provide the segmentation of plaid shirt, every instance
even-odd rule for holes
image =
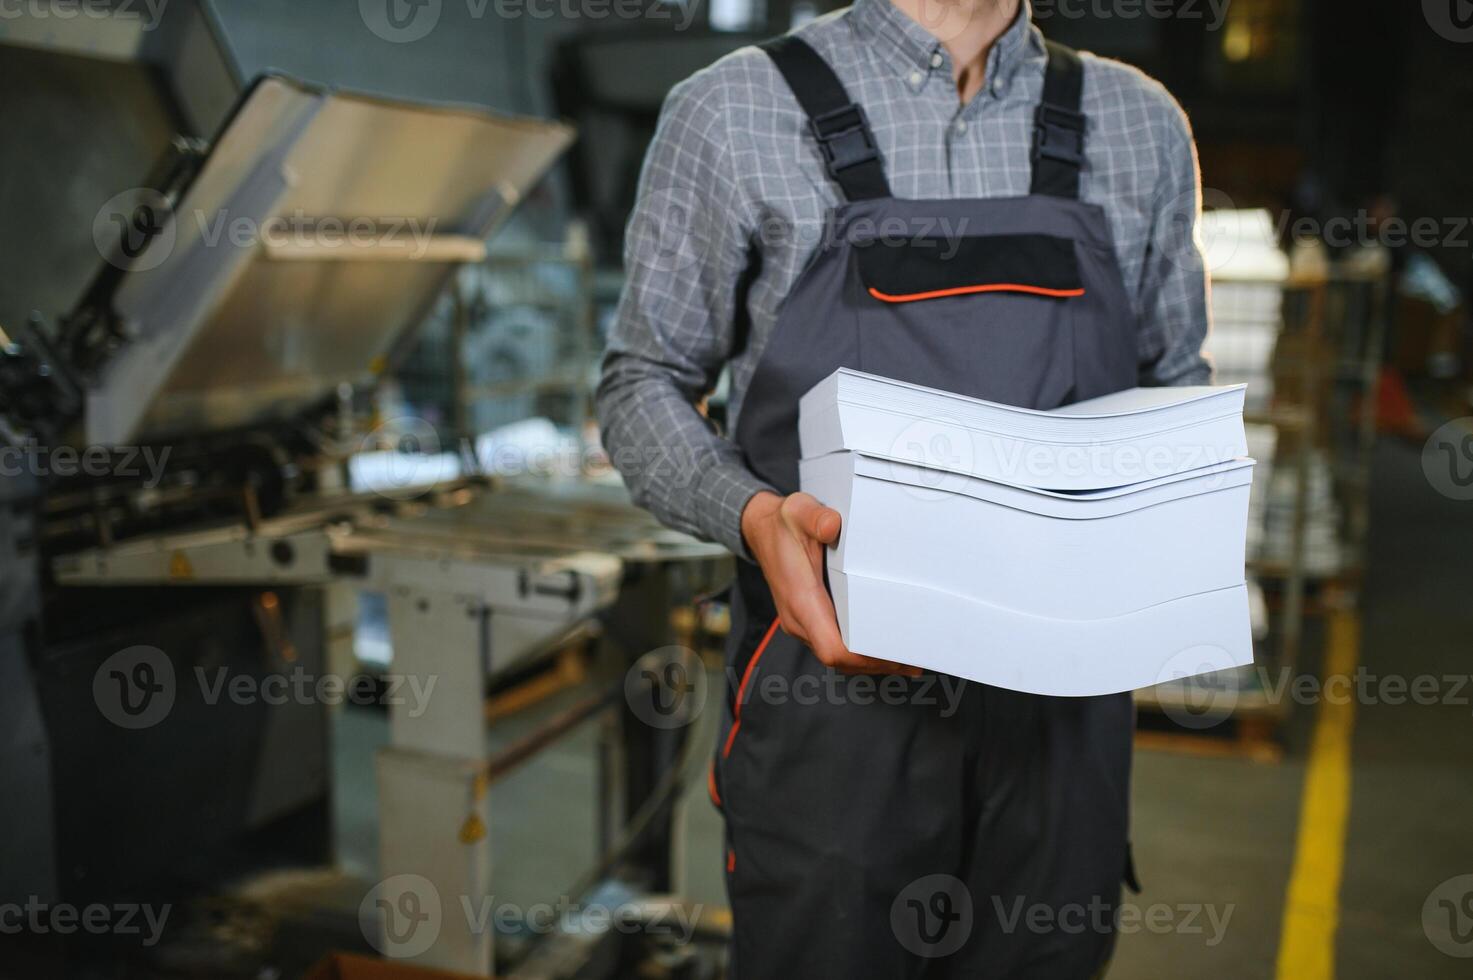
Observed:
[[[703,417],[696,406],[730,367],[729,423],[733,425],[782,303],[823,238],[825,213],[843,200],[827,176],[804,116],[786,83],[764,52],[745,47],[697,73],[670,92],[647,156],[625,243],[626,282],[597,393],[604,443],[636,501],[674,528],[717,541],[745,557],[739,518],[749,498],[766,486],[747,469],[738,448]],[[983,90],[965,107],[958,101],[949,55],[935,37],[885,0],[858,0],[854,6],[814,21],[798,33],[826,59],[869,116],[894,195],[913,199],[1019,197],[1030,193],[1034,113],[1041,96],[1046,54],[1027,5],[989,53]],[[1163,86],[1122,63],[1086,55],[1082,110],[1088,120],[1081,198],[1104,208],[1128,295],[1139,318],[1138,352],[1146,385],[1207,383],[1211,369],[1200,353],[1208,322],[1204,265],[1195,235],[1200,199],[1195,151],[1186,117]]]

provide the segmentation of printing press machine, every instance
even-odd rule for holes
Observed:
[[[395,880],[427,880],[445,900],[488,893],[494,780],[579,723],[612,710],[623,722],[604,807],[618,810],[598,869],[649,895],[669,892],[675,876],[672,775],[688,731],[640,724],[622,682],[639,655],[669,643],[670,607],[718,586],[727,566],[723,550],[658,527],[614,486],[464,474],[372,492],[350,489],[344,458],[366,442],[353,410],[407,350],[413,331],[459,264],[482,258],[487,237],[572,140],[563,125],[339,92],[273,74],[242,84],[208,4],[173,4],[156,32],[94,18],[11,23],[0,44],[1,81],[0,114],[32,136],[0,147],[0,168],[37,182],[26,219],[7,223],[0,248],[10,279],[0,300],[0,447],[10,453],[0,487],[0,768],[6,779],[0,901],[36,896],[52,902],[143,900],[182,881],[208,881],[243,837],[285,820],[306,821],[320,838],[303,860],[330,858],[328,710],[318,703],[208,703],[191,679],[206,669],[256,679],[295,670],[318,676],[352,668],[328,653],[343,597],[370,590],[386,595],[395,675],[437,678],[434,695],[419,715],[390,705],[390,745],[376,756],[381,899],[396,904]],[[610,691],[586,700],[501,758],[487,757],[487,689],[575,637],[593,637]],[[386,954],[478,976],[494,968],[493,936],[450,916],[427,948],[373,936]],[[321,235],[324,219],[366,221],[375,233],[348,244]],[[17,322],[18,301],[42,315]]]

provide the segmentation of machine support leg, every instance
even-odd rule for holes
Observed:
[[[378,753],[380,883],[365,914],[375,919],[383,952],[428,966],[474,975],[490,975],[493,964],[493,928],[476,913],[490,891],[489,809],[483,700],[490,657],[488,608],[464,596],[395,585],[388,596],[389,623],[394,652],[389,693],[391,746]]]

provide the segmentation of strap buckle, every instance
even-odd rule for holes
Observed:
[[[1032,155],[1034,164],[1042,157],[1081,168],[1085,161],[1084,150],[1085,117],[1083,113],[1045,103],[1037,108]]]
[[[873,139],[866,114],[860,105],[853,103],[812,118],[809,124],[823,155],[828,173],[835,177],[841,171],[879,159],[879,151]]]

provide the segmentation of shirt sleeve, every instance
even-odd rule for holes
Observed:
[[[1140,295],[1141,322],[1138,337],[1140,384],[1150,386],[1210,384],[1213,369],[1202,351],[1209,325],[1207,271],[1198,235],[1201,207],[1200,177],[1196,149],[1186,116],[1173,100],[1168,99],[1165,139],[1160,143],[1161,174],[1154,197],[1150,237]]]
[[[626,281],[604,359],[596,398],[603,443],[636,502],[671,527],[720,544],[747,558],[740,527],[740,514],[751,497],[768,486],[748,469],[738,448],[700,413],[697,403],[712,390],[735,345],[738,286],[748,266],[756,221],[733,169],[734,150],[727,128],[730,115],[722,104],[724,87],[703,71],[675,88],[667,99],[642,170],[637,200],[626,231],[624,253]]]

